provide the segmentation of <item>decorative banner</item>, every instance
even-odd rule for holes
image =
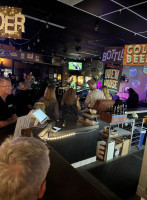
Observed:
[[[147,73],[147,66],[144,66],[143,69],[143,71],[146,75]]]
[[[0,7],[0,37],[4,38],[8,38],[21,39],[21,33],[26,31],[25,30],[24,24],[25,22],[25,17],[26,16],[22,15],[22,9],[20,8],[9,7],[5,6],[7,7]]]
[[[125,45],[124,56],[123,61],[123,65],[146,65],[147,63],[147,44],[139,44],[135,45]]]
[[[113,95],[117,92],[119,91],[120,82],[120,78],[122,74],[122,70],[117,69],[122,66],[116,66],[116,69],[114,64],[113,67],[110,67],[110,65],[106,67],[105,68],[104,81],[104,85],[108,87],[109,90],[111,90],[111,94]]]
[[[129,71],[130,76],[135,76],[137,73],[137,69],[135,68],[131,68]]]
[[[106,47],[103,54],[102,62],[106,63],[121,64],[122,64],[124,51],[124,47]]]

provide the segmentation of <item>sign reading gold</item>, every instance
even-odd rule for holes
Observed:
[[[26,16],[22,15],[22,10],[21,8],[7,7],[0,7],[0,37],[8,38],[21,39],[21,36],[22,32],[25,32],[25,28],[24,25],[25,21],[25,17]]]
[[[146,65],[147,63],[147,44],[139,44],[135,45],[125,45],[124,55],[123,60],[123,65]]]

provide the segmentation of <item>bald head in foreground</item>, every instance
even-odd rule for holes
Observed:
[[[7,138],[0,147],[0,200],[35,200],[40,199],[43,197],[46,187],[46,178],[50,165],[49,155],[49,151],[45,144],[39,140],[32,137],[20,137],[15,139],[11,138]]]

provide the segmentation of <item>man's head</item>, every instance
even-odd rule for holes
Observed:
[[[96,89],[96,81],[93,79],[91,79],[87,81],[88,84],[90,89],[92,90]]]
[[[2,95],[7,96],[12,93],[12,87],[10,79],[5,77],[0,77],[0,95],[4,96]]]
[[[44,144],[39,140],[32,137],[20,137],[15,139],[11,138],[6,139],[0,147],[0,200],[36,200],[42,197],[45,191],[46,187],[46,183],[45,179],[50,165],[49,155],[49,151],[45,144]]]

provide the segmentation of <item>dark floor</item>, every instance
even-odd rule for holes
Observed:
[[[103,193],[109,200],[111,199],[115,200],[119,199],[128,200],[136,200],[141,199],[136,195],[136,191],[139,179],[142,162],[144,150],[144,146],[142,146],[139,150],[134,148],[130,151],[129,155],[113,159],[113,160],[106,163],[100,161],[96,161],[87,165],[77,168],[78,171],[89,181],[95,186],[93,187],[99,188],[99,190],[103,192]]]

